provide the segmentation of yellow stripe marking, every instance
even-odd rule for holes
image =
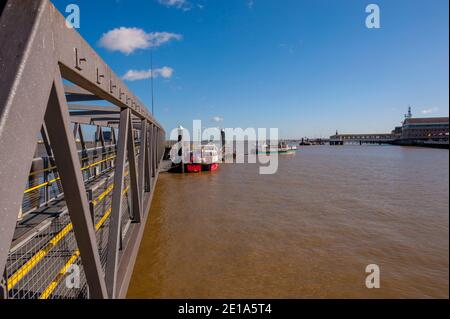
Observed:
[[[71,231],[73,227],[71,223],[70,223],[54,237],[48,242],[46,246],[37,253],[29,260],[17,271],[7,280],[7,287],[9,291],[30,271],[38,262],[42,260],[51,249],[56,246],[59,241],[63,238]]]
[[[113,190],[114,186],[114,184],[112,184],[102,193],[96,198],[98,199],[93,200],[92,203],[95,206],[101,201]],[[128,170],[124,175],[124,177],[127,177],[128,175]]]
[[[58,274],[55,278],[47,287],[44,291],[39,298],[40,299],[48,299],[57,287],[59,283],[62,279],[70,267],[76,260],[80,255],[80,253],[78,249],[77,249],[68,261],[60,270]],[[96,225],[95,228],[97,232],[102,226],[110,215],[112,211],[112,208],[110,208],[99,221]],[[123,192],[123,195],[127,193],[129,189],[128,185]]]
[[[112,156],[110,157],[105,159],[91,164],[86,166],[81,169],[83,171],[98,165],[102,163],[113,159],[117,157],[116,156]]]
[[[70,267],[76,260],[80,254],[79,250],[76,250],[76,251],[71,257],[68,261],[59,272],[57,276],[49,285],[44,291],[39,298],[40,299],[47,299],[53,292],[56,288],[58,284]]]
[[[48,168],[36,171],[29,174],[29,176],[33,176],[38,174],[41,173],[48,171],[53,170],[57,168],[56,166],[53,166]],[[100,155],[107,155],[115,153],[113,152],[115,151],[111,151],[107,152],[99,154]],[[83,158],[81,158],[81,161],[84,161],[89,159],[89,156]]]
[[[24,191],[24,194],[26,194],[39,189],[45,186],[55,183],[55,182],[60,180],[60,178],[57,178],[52,180],[41,184],[28,189]],[[104,162],[114,159],[117,156],[113,156],[108,158],[91,164],[81,169],[83,171],[98,165]]]
[[[101,201],[113,190],[114,186],[114,184],[112,184],[102,193],[98,196],[98,198],[92,201],[93,206],[95,206]]]
[[[72,223],[69,223],[64,229],[48,242],[46,246],[41,250],[37,253],[7,280],[8,291],[12,289],[38,262],[42,260],[45,256],[60,240],[66,236],[73,227]],[[102,199],[108,194],[102,194],[96,199],[96,203],[94,206],[101,200],[100,196],[104,195]],[[110,212],[107,212],[103,217],[104,221],[109,216]],[[124,190],[123,194],[128,192],[129,186]],[[97,223],[96,228],[97,231],[101,226],[101,225],[97,227]],[[111,185],[111,191],[114,185]],[[125,176],[129,173],[127,172]],[[55,180],[50,182],[57,181]]]
[[[28,189],[24,191],[24,194],[26,194],[38,189],[39,189],[47,185],[53,184],[54,183],[59,180],[61,179],[59,178],[55,178],[57,179],[54,179],[50,181],[43,183],[34,187]]]

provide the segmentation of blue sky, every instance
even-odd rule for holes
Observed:
[[[154,51],[155,114],[168,132],[179,124],[190,128],[194,119],[202,120],[204,126],[239,127],[279,127],[281,137],[289,138],[330,136],[337,128],[341,133],[387,132],[400,123],[408,105],[412,105],[414,116],[448,116],[449,99],[448,0],[410,0],[365,1],[355,0],[142,0],[53,0],[54,4],[63,12],[69,3],[79,4],[81,12],[81,28],[78,30],[119,76],[124,76],[129,70],[140,71],[131,73],[131,78],[150,76],[150,49]],[[151,104],[150,83],[148,79],[125,82],[149,108]],[[370,3],[377,3],[381,10],[381,29],[366,29],[366,5]]]

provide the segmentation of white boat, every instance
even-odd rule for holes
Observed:
[[[192,172],[209,171],[214,171],[218,169],[219,163],[219,153],[217,147],[213,144],[205,144],[207,145],[202,145],[198,148],[194,149],[191,153],[191,163],[185,164],[187,172],[194,173]]]
[[[296,146],[290,146],[285,142],[279,142],[278,146],[271,146],[273,145],[263,144],[257,151],[257,153],[266,154],[294,154],[298,151]]]

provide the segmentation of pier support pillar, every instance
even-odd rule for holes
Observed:
[[[184,175],[185,171],[184,163],[183,148],[183,128],[181,127],[179,127],[178,132],[178,142],[181,147],[179,148],[178,155],[179,156],[181,157],[181,171]]]
[[[225,160],[225,146],[226,140],[225,131],[223,128],[221,131],[221,141],[222,157],[222,162],[225,162],[226,158]]]

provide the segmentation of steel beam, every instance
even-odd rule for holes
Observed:
[[[94,226],[91,218],[87,196],[81,172],[81,167],[77,150],[75,146],[75,140],[70,131],[70,122],[61,77],[58,69],[56,73],[54,83],[51,91],[47,109],[45,115],[45,119],[50,141],[64,192],[64,198],[67,205],[78,247],[83,264],[83,268],[85,273],[91,296],[98,299],[107,297],[106,286],[101,265],[95,233]]]
[[[74,110],[85,111],[95,111],[111,113],[116,114],[120,113],[120,108],[111,106],[111,107],[106,106],[86,105],[73,104],[69,104],[69,110],[74,111]]]
[[[108,239],[108,257],[106,265],[106,281],[109,298],[113,299],[116,297],[117,279],[117,270],[121,233],[121,209],[123,200],[123,196],[125,167],[125,163],[129,131],[130,113],[130,109],[125,109],[121,111],[120,118],[119,135],[117,154],[115,163],[114,184],[112,203],[112,212],[110,218],[109,234]]]
[[[157,151],[158,153],[157,147],[158,139],[157,130],[156,126],[153,126],[152,131],[153,129],[153,135],[152,150],[153,160],[152,158],[153,172],[153,177],[155,177],[158,163],[157,165]]]
[[[88,101],[103,100],[88,91],[84,89],[74,85],[70,86],[69,85],[65,85],[64,87],[67,101],[69,102]]]
[[[78,133],[81,145],[83,152],[86,152],[86,145],[85,141],[84,136],[81,125],[79,123],[78,125]]]
[[[64,91],[66,95],[72,95],[70,94],[77,95],[93,95],[92,93],[76,85],[64,85]]]
[[[53,70],[55,66],[53,57],[45,43],[52,43],[51,34],[47,31],[51,29],[50,21],[41,18],[43,12],[48,9],[48,1],[42,0],[25,0],[21,1],[8,1],[0,18],[0,164],[1,181],[7,181],[0,189],[0,273],[4,269],[8,255],[19,212],[22,205],[24,186],[27,180],[36,147],[38,134],[41,128],[49,94],[52,86],[53,74],[48,70]]]
[[[114,145],[117,143],[116,134],[115,128],[111,128],[112,139],[111,143]]]
[[[109,115],[108,114],[102,115],[94,115],[78,114],[76,114],[80,112],[71,112],[70,115],[72,119],[72,117],[77,119],[79,118],[83,118],[87,119],[92,122],[95,121],[118,121],[120,120],[120,116],[118,114],[117,116],[113,114]]]
[[[53,154],[49,140],[48,131],[45,124],[43,124],[41,130],[41,135],[44,146],[46,150],[46,152],[51,164],[51,166],[56,166],[56,163],[55,165]]]
[[[155,166],[156,168],[156,162],[155,149],[154,145],[156,142],[157,141],[155,133],[154,127],[152,124],[150,129],[151,135],[151,141],[150,145],[151,151],[151,170],[152,174],[151,175],[153,179],[156,175],[156,171]]]
[[[147,125],[146,131],[145,133],[146,137],[146,141],[145,148],[146,146],[145,161],[145,184],[144,182],[145,188],[144,192],[150,192],[151,190],[152,175],[151,170],[151,145],[152,141],[151,139],[150,126],[152,125]],[[143,214],[146,214],[145,210]]]
[[[92,94],[122,108],[129,108],[134,112],[154,123],[159,127],[162,127],[146,109],[143,103],[129,90],[120,77],[115,74],[111,69],[79,34],[72,29],[67,28],[65,24],[65,17],[60,14],[55,8],[50,16],[53,22],[52,29],[54,35],[55,53],[58,59],[63,77],[83,89],[88,91]]]
[[[78,123],[74,123],[73,134],[73,135],[75,139],[76,140],[80,124]]]
[[[136,164],[136,154],[135,145],[134,130],[131,121],[131,116],[130,119],[129,128],[128,143],[127,148],[128,152],[129,174],[130,178],[129,180],[131,192],[132,207],[133,215],[133,221],[140,224],[141,218],[141,207],[142,209],[140,189],[138,183],[138,168]]]
[[[106,110],[98,111],[100,110],[89,111],[77,110],[75,111],[71,111],[70,114],[72,116],[88,116],[92,117],[97,116],[108,117],[119,118],[119,116],[120,110],[119,110],[112,112]]]
[[[41,131],[41,135],[47,155],[48,158],[47,165],[50,164],[49,166],[54,167],[56,167],[56,163],[54,157],[53,152],[51,147],[48,132],[45,123],[42,126]],[[49,188],[48,184],[45,188],[45,192],[46,200],[45,200],[47,203],[49,196]],[[59,190],[60,188],[61,190],[61,181],[57,179],[56,184]],[[54,178],[56,179],[59,175],[57,171],[58,170],[54,170]],[[46,180],[51,171],[47,171],[46,170],[45,175]]]
[[[140,200],[141,204],[140,209],[142,215],[144,208],[143,197],[144,199],[145,185],[147,179],[148,181],[148,171],[146,168],[146,162],[148,150],[147,149],[147,119],[142,120],[140,135],[141,135],[140,147],[139,166],[139,193],[142,200]]]

